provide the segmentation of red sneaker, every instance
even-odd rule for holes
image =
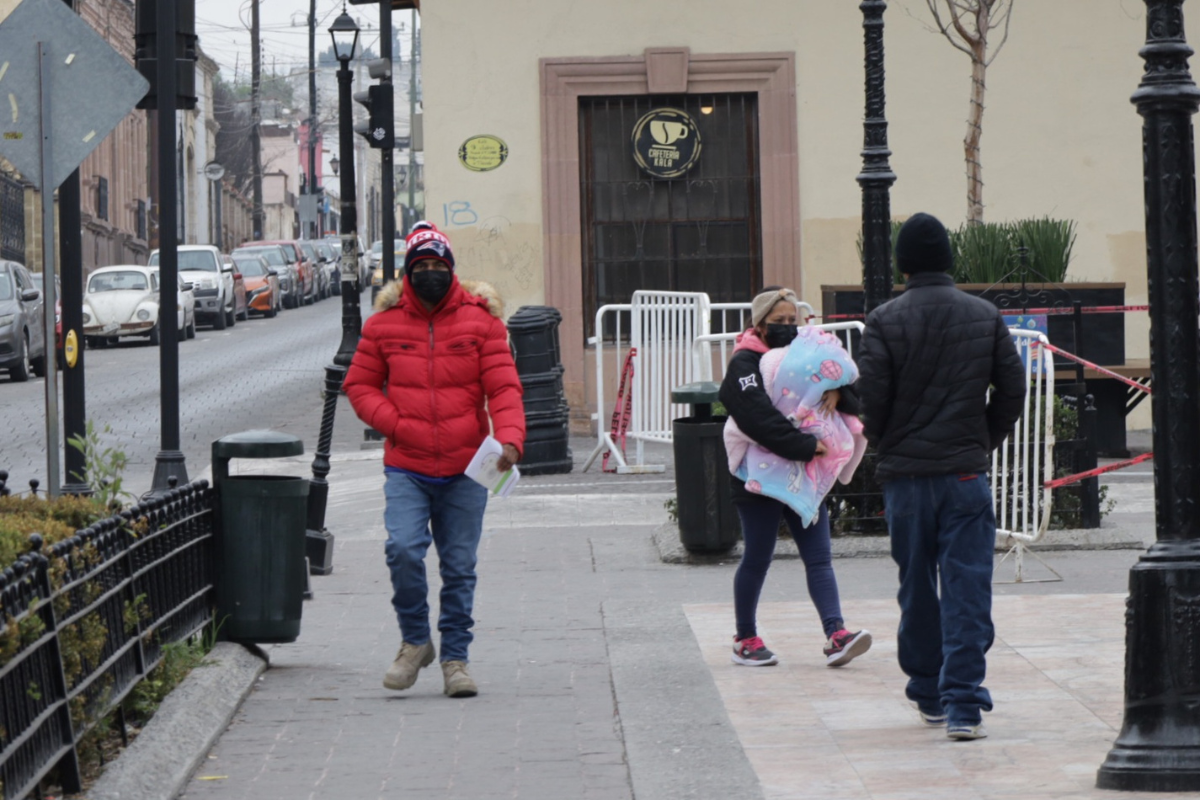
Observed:
[[[760,637],[754,636],[740,640],[735,637],[731,659],[732,663],[748,666],[768,666],[777,664],[778,660],[775,654],[767,648]]]
[[[865,653],[870,649],[872,642],[871,634],[865,630],[853,632],[843,629],[834,633],[829,639],[823,651],[827,661],[827,666],[834,667],[845,665],[855,658]]]

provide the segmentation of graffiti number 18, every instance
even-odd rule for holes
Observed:
[[[444,220],[445,226],[463,226],[472,225],[478,222],[478,215],[471,207],[470,202],[458,200],[443,205]]]

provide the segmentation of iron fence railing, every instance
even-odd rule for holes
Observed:
[[[0,798],[26,798],[52,770],[66,792],[82,789],[77,746],[83,736],[114,709],[162,658],[164,646],[191,637],[211,622],[213,614],[213,491],[204,480],[179,488],[80,530],[73,537],[47,546],[39,535],[30,536],[30,550],[0,573]]]

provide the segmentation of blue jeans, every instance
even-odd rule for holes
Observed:
[[[386,504],[384,518],[388,535],[385,552],[394,592],[392,598],[403,640],[413,644],[430,642],[428,591],[424,560],[431,541],[436,546],[442,583],[438,628],[441,635],[439,655],[441,661],[466,661],[471,640],[473,599],[476,580],[477,553],[488,496],[486,488],[463,476],[443,486],[427,483],[402,473],[387,473],[385,487]]]
[[[797,514],[783,503],[767,496],[739,501],[736,505],[742,525],[744,545],[743,556],[734,578],[734,604],[738,639],[756,636],[756,610],[767,572],[773,558],[781,516],[786,522],[805,566],[808,592],[818,612],[826,638],[843,627],[837,583],[832,564],[830,530],[827,510],[823,504],[818,519],[806,529]]]
[[[950,724],[979,724],[982,712],[993,709],[990,694],[982,685],[986,671],[986,654],[995,639],[991,614],[993,559],[996,530],[989,485],[986,473],[893,479],[883,485],[886,517],[891,538],[891,554],[899,568],[900,587],[898,597],[901,613],[898,635],[899,664],[909,679],[906,696],[927,712],[945,711]]]

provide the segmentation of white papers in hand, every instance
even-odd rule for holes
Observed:
[[[489,490],[493,497],[507,497],[513,490],[519,481],[520,477],[519,469],[515,466],[504,472],[499,471],[496,465],[503,453],[503,446],[493,437],[487,436],[465,470],[467,476]]]

